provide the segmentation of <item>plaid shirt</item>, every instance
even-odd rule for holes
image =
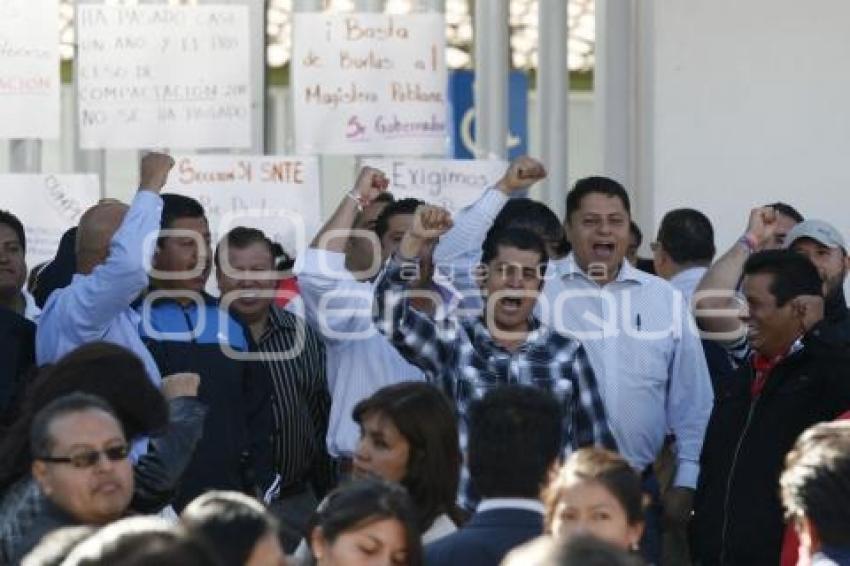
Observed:
[[[510,352],[495,342],[481,317],[463,318],[450,314],[434,319],[412,308],[409,303],[408,278],[404,277],[419,267],[414,263],[392,258],[376,285],[375,325],[409,362],[421,368],[430,382],[439,386],[454,400],[459,418],[461,450],[466,448],[466,412],[471,403],[483,397],[489,390],[504,384],[516,384],[534,386],[552,393],[562,406],[564,454],[568,454],[579,447],[595,445],[616,449],[616,443],[611,432],[593,371],[583,347],[578,341],[552,331],[531,318],[531,330],[523,344],[514,352]],[[461,505],[473,510],[478,498],[470,491],[468,473],[464,467],[461,480]]]

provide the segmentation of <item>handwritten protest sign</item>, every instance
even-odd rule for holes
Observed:
[[[296,255],[302,251],[317,230],[320,218],[320,201],[318,160],[312,157],[268,156],[193,155],[175,157],[176,163],[169,176],[164,192],[181,194],[197,199],[204,207],[209,222],[213,246],[231,229],[237,226],[246,226],[260,229],[270,238],[280,243],[288,252]]]
[[[487,187],[492,186],[503,176],[507,166],[506,162],[499,160],[449,160],[427,159],[366,159],[363,164],[380,169],[386,174],[390,182],[389,189],[397,199],[411,197],[444,207],[453,213],[475,201]]]
[[[166,147],[171,148],[237,148],[250,146],[251,99],[248,5],[165,6],[160,5],[114,6],[81,4],[77,6],[78,50],[78,105],[81,147],[85,149]]]
[[[396,155],[425,154],[445,155],[447,146],[446,71],[444,56],[445,32],[443,16],[438,14],[393,15],[352,13],[346,14],[296,13],[294,19],[292,69],[296,143],[299,152],[349,154],[375,153]]]
[[[0,5],[0,102],[0,138],[57,138],[59,133],[59,85],[60,81],[57,25],[58,19],[58,0],[1,0]]]
[[[50,260],[54,257],[62,234],[69,228],[78,224],[80,217],[85,210],[94,205],[100,197],[98,175],[53,175],[31,174],[8,174],[0,176],[0,209],[12,211],[24,224],[27,242],[26,258],[28,267],[32,268],[42,262]]]

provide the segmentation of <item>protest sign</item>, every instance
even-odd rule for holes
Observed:
[[[56,253],[61,236],[68,229],[77,225],[83,212],[96,203],[100,196],[98,175],[72,175],[8,174],[0,176],[0,209],[9,210],[19,218],[25,227],[26,237],[26,258],[28,267],[32,268],[44,261],[52,260]]]
[[[81,148],[242,148],[250,146],[251,96],[248,5],[165,6],[159,5],[122,6],[81,4],[77,6],[78,52],[77,80]]]
[[[296,142],[297,150],[302,153],[420,155],[427,154],[446,155],[448,140],[446,96],[447,78],[444,57],[445,33],[444,17],[439,14],[398,15],[354,13],[346,14],[296,13],[294,19],[292,68]]]
[[[57,138],[59,134],[60,83],[57,23],[59,18],[57,0],[2,0],[0,4],[0,103],[0,138]]]

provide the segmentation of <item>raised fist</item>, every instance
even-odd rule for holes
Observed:
[[[164,186],[169,173],[175,162],[170,156],[161,153],[151,152],[144,156],[141,161],[140,168],[140,188],[159,193]]]
[[[774,236],[777,225],[777,218],[776,211],[770,206],[756,208],[751,210],[749,221],[746,234],[756,243],[758,250],[762,249],[773,241]]]
[[[546,171],[543,165],[535,159],[528,156],[521,156],[514,160],[509,166],[505,174],[497,184],[498,188],[507,194],[526,189],[538,181],[543,180],[546,176]]]
[[[413,237],[422,240],[433,240],[438,238],[447,232],[452,227],[453,223],[450,212],[442,207],[427,205],[420,205],[416,210],[410,232]]]
[[[358,176],[353,192],[360,202],[361,206],[367,206],[373,202],[381,193],[386,191],[389,185],[389,181],[383,172],[377,169],[369,167],[363,167]]]

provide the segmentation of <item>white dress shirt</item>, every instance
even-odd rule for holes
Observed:
[[[682,293],[687,304],[690,305],[694,294],[699,283],[707,271],[707,267],[692,267],[681,271],[672,277],[669,281],[671,285]]]
[[[352,457],[360,436],[359,426],[352,420],[352,411],[356,404],[385,386],[405,381],[424,381],[423,372],[405,360],[383,335],[379,333],[372,323],[373,283],[356,281],[345,268],[345,254],[310,248],[299,257],[296,268],[301,296],[304,301],[307,320],[319,333],[325,341],[327,354],[327,376],[331,399],[331,410],[328,429],[327,443],[329,453],[336,457]]]

